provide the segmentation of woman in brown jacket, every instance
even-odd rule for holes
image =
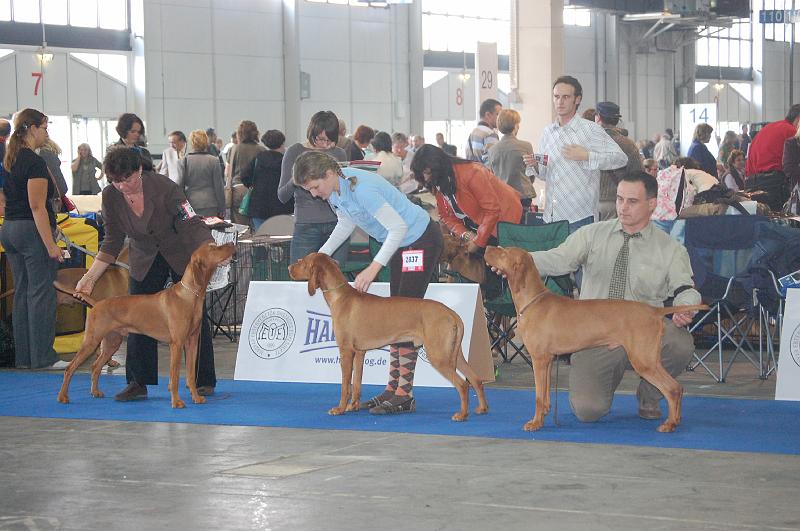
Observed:
[[[76,286],[76,291],[91,294],[96,281],[110,264],[114,263],[123,246],[126,236],[130,241],[130,294],[151,294],[162,290],[169,277],[174,283],[179,282],[193,252],[201,245],[213,241],[210,231],[192,209],[181,188],[167,177],[151,171],[143,171],[140,155],[137,151],[122,147],[109,150],[104,160],[104,170],[112,185],[102,191],[102,209],[105,226],[105,238],[94,263]],[[147,336],[130,334],[127,341],[126,375],[128,386],[115,397],[119,402],[147,398],[147,385],[156,385],[158,381],[157,341]],[[198,361],[197,385],[200,395],[212,395],[216,382],[211,334],[208,321],[204,318],[202,323]]]

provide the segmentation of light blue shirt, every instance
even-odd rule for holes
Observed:
[[[351,168],[342,168],[343,177],[339,177],[339,193],[335,192],[327,199],[339,218],[338,228],[348,230],[348,234],[338,234],[336,229],[321,251],[332,245],[342,236],[346,239],[356,225],[381,243],[392,243],[391,248],[382,248],[375,260],[385,264],[398,248],[410,245],[421,237],[430,222],[430,217],[425,210],[408,200],[404,194],[390,184],[381,176],[369,171]],[[405,226],[405,232],[400,240],[388,242],[391,227],[387,227],[386,214],[387,208],[394,212],[399,219]],[[355,178],[354,184],[349,178]]]

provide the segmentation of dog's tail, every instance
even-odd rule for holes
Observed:
[[[77,294],[71,287],[67,286],[57,280],[52,283],[56,289],[61,292],[69,295],[73,297],[90,308],[92,308],[96,305],[97,301],[91,297],[84,294]]]
[[[708,310],[711,308],[705,304],[699,304],[697,305],[688,305],[671,307],[655,308],[656,312],[661,315],[667,315],[676,313],[680,313],[690,311]]]

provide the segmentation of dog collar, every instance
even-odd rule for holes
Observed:
[[[321,289],[322,292],[325,293],[336,290],[348,284],[347,283],[346,281],[332,288],[326,289]]]
[[[536,295],[526,304],[518,311],[518,315],[522,315],[522,314],[527,308],[533,304],[539,299],[545,295],[548,291],[549,290],[545,289]]]
[[[180,285],[190,292],[191,293],[197,298],[201,297],[200,296],[200,294],[194,290],[193,290],[189,287],[181,280],[180,282],[179,280]]]

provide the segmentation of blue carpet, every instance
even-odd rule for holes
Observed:
[[[89,394],[88,374],[76,374],[70,389],[70,405],[58,404],[56,397],[63,378],[61,374],[8,371],[0,371],[0,416],[156,422],[393,432],[641,446],[786,454],[800,454],[800,402],[684,397],[682,423],[674,434],[661,434],[654,431],[660,421],[646,421],[638,418],[635,396],[616,395],[611,413],[597,423],[580,423],[569,411],[566,393],[559,393],[559,427],[554,426],[551,413],[542,431],[525,433],[521,426],[533,415],[533,390],[486,389],[490,410],[488,415],[472,415],[463,423],[451,422],[450,417],[458,408],[457,392],[448,388],[415,388],[418,405],[416,413],[391,416],[373,416],[364,411],[336,417],[327,415],[327,410],[338,402],[339,385],[257,382],[220,380],[215,394],[203,405],[193,405],[181,382],[181,395],[188,405],[183,411],[171,409],[166,379],[162,379],[159,386],[149,386],[149,400],[121,404],[110,398],[126,385],[123,377],[101,376],[100,387],[106,394],[106,399],[94,399]],[[379,386],[365,386],[364,396],[369,397],[381,390]],[[471,394],[471,410],[478,400]]]

